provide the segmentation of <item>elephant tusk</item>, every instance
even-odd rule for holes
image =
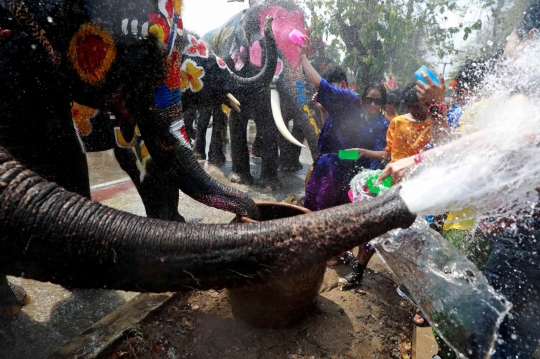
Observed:
[[[227,93],[227,97],[229,98],[231,106],[232,107],[239,113],[241,113],[240,105],[241,105],[239,101],[230,93]]]
[[[302,148],[306,148],[306,146],[301,143],[295,138],[293,136],[289,131],[284,121],[281,110],[279,93],[276,89],[272,88],[271,91],[271,107],[274,120],[277,127],[279,131],[289,142]]]

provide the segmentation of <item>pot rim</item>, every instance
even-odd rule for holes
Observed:
[[[288,203],[284,202],[262,201],[254,203],[259,207],[275,206],[280,207],[286,207],[298,210],[300,212],[303,214],[311,213],[311,210],[301,206]],[[244,223],[254,223],[261,222],[244,216],[237,216],[236,218],[240,221]]]

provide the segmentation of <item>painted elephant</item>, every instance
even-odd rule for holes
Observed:
[[[178,190],[205,204],[230,211],[242,215],[255,215],[248,211],[253,202],[242,196],[237,204],[228,204],[230,195],[239,192],[229,188],[206,176],[178,182],[168,171],[168,167],[163,168],[151,158],[144,138],[137,127],[134,136],[128,140],[122,135],[120,118],[112,118],[106,110],[88,114],[89,109],[77,105],[72,108],[72,114],[86,151],[93,152],[113,149],[121,168],[127,171],[142,198],[148,217],[170,220],[183,221],[183,217],[178,212]],[[256,91],[260,87],[266,86],[267,82],[240,78],[233,74],[222,60],[209,50],[205,43],[187,31],[183,44],[183,58],[181,70],[179,74],[182,94],[182,106],[188,117],[197,109],[221,107],[223,102],[231,102],[233,107],[239,109],[239,103],[231,93],[239,94]],[[187,126],[184,146],[191,147]],[[217,155],[216,145],[222,146],[216,139],[213,148]],[[216,196],[222,196],[221,200],[215,201]],[[200,139],[196,144],[204,146]],[[199,129],[204,127],[204,123],[200,123]],[[252,86],[245,86],[246,81]],[[271,76],[267,77],[268,83]]]
[[[308,100],[310,96],[309,81],[306,81],[299,61],[298,47],[290,41],[288,34],[295,28],[305,33],[303,13],[295,3],[289,0],[266,0],[257,2],[248,9],[236,15],[221,27],[203,36],[205,40],[211,44],[214,51],[234,67],[237,74],[247,76],[258,71],[266,55],[261,45],[265,40],[262,30],[263,19],[268,15],[274,16],[273,30],[279,50],[278,66],[273,83],[274,92],[270,87],[262,92],[238,96],[243,105],[241,113],[232,113],[230,121],[231,145],[233,166],[229,179],[234,182],[250,184],[254,181],[250,171],[246,134],[247,120],[253,118],[257,127],[259,146],[263,149],[260,153],[262,161],[260,184],[270,188],[279,188],[281,184],[278,175],[279,160],[278,147],[278,133],[272,117],[277,119],[276,125],[282,129],[287,127],[283,122],[283,118],[287,120],[294,119],[295,133],[301,142],[306,137],[313,159],[318,157],[317,139],[318,131],[316,118],[320,115],[317,111],[309,107]],[[281,152],[287,162],[293,162],[289,168],[298,164],[298,151],[289,157],[290,149],[284,145]]]
[[[396,188],[369,202],[355,203],[297,217],[257,223],[225,225],[192,225],[140,217],[90,201],[87,174],[78,172],[86,162],[70,116],[70,101],[82,99],[90,107],[103,108],[108,102],[124,120],[136,120],[149,152],[157,163],[170,163],[170,156],[194,155],[182,147],[177,130],[181,108],[179,85],[176,81],[181,62],[175,37],[180,35],[178,2],[159,1],[154,4],[145,1],[124,3],[116,0],[103,3],[67,2],[50,2],[47,7],[36,1],[26,3],[1,1],[0,27],[2,54],[0,58],[0,130],[0,273],[53,282],[71,287],[93,287],[155,292],[197,288],[218,288],[255,282],[287,273],[297,273],[332,256],[369,240],[393,228],[410,226],[415,219],[399,196]],[[152,24],[162,23],[161,30],[142,22],[142,30],[148,27],[149,37],[129,36],[124,38],[114,31],[114,24],[124,24],[123,19],[136,19],[142,10],[154,15]],[[128,22],[122,28],[129,34],[140,28]],[[89,19],[99,20],[103,27],[89,26]],[[117,14],[120,9],[127,11],[127,18]],[[75,192],[66,190],[50,180],[56,181]],[[84,44],[89,45],[86,61]]]

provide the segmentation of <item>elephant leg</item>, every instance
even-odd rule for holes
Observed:
[[[137,158],[131,149],[117,147],[114,150],[115,156],[120,166],[130,177],[135,185],[144,205],[147,217],[180,222],[185,222],[185,219],[178,213],[179,198],[178,189],[170,178],[168,174],[162,171],[150,159],[146,162],[144,174],[137,165]]]
[[[230,127],[232,167],[231,173],[229,175],[229,180],[234,183],[253,184],[253,178],[250,172],[249,154],[247,140],[247,127],[248,123],[246,118],[242,115],[232,111],[231,116]]]
[[[23,288],[17,285],[10,283],[7,279],[5,275],[0,273],[0,312],[7,316],[14,315],[20,312],[23,306],[27,305],[30,301],[30,297]]]
[[[282,136],[279,136],[280,163],[281,170],[286,171],[296,171],[302,169],[303,167],[299,160],[301,148],[297,146],[292,144],[288,141]],[[293,128],[292,134],[299,142],[303,142],[304,137],[304,133],[296,124]]]
[[[208,157],[208,161],[218,166],[220,166],[224,164],[226,160],[225,156],[223,152],[223,131],[226,126],[227,121],[227,117],[220,106],[214,108],[212,116],[213,116],[212,136],[209,151]]]
[[[260,115],[256,122],[257,128],[257,132],[262,135],[262,142],[263,150],[261,154],[261,175],[258,184],[268,189],[273,190],[281,189],[282,185],[278,175],[279,160],[278,145],[278,131],[273,119],[270,105],[268,101],[263,106],[260,102],[261,108]]]
[[[252,150],[251,152],[254,157],[262,157],[263,147],[263,140],[262,133],[261,131],[257,131],[255,138],[252,145]]]
[[[194,152],[197,159],[202,160],[206,160],[206,135],[209,123],[212,116],[212,109],[199,110],[199,118],[197,128],[196,140],[195,145]]]

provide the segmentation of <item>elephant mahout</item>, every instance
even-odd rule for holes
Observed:
[[[280,155],[284,160],[285,167],[292,168],[299,164],[297,150],[291,155],[290,146],[283,146],[278,153],[278,133],[276,126],[286,129],[283,119],[287,120],[294,119],[294,134],[301,141],[306,137],[313,159],[318,158],[317,137],[318,133],[317,118],[320,114],[308,104],[311,92],[309,83],[305,79],[299,60],[298,46],[289,39],[289,33],[295,29],[306,32],[302,10],[292,1],[288,0],[257,1],[248,9],[234,16],[222,26],[203,36],[206,41],[211,43],[213,50],[230,64],[238,75],[249,76],[259,70],[266,55],[262,45],[266,40],[262,30],[263,19],[269,14],[274,18],[273,31],[279,51],[278,65],[272,86],[261,92],[238,96],[242,106],[242,113],[232,113],[230,119],[232,170],[229,177],[232,182],[251,184],[253,180],[250,169],[246,135],[247,119],[253,119],[257,127],[257,140],[262,158],[260,185],[271,188],[278,188],[282,186],[277,173],[280,165]],[[293,137],[290,133],[284,134]]]
[[[410,226],[415,218],[398,195],[399,188],[395,188],[384,195],[366,203],[355,203],[297,217],[256,223],[221,225],[200,224],[196,225],[140,217],[90,201],[85,157],[70,115],[70,105],[73,99],[93,108],[111,108],[123,121],[123,133],[128,141],[136,122],[154,161],[159,164],[178,163],[168,172],[175,176],[180,170],[183,157],[194,158],[190,149],[183,144],[179,77],[181,56],[179,40],[182,36],[179,1],[133,1],[81,2],[3,1],[0,8],[1,47],[0,68],[0,237],[0,273],[56,283],[69,287],[102,288],[157,292],[196,288],[204,289],[236,286],[290,273],[298,273],[313,265],[369,240],[393,228]]]

